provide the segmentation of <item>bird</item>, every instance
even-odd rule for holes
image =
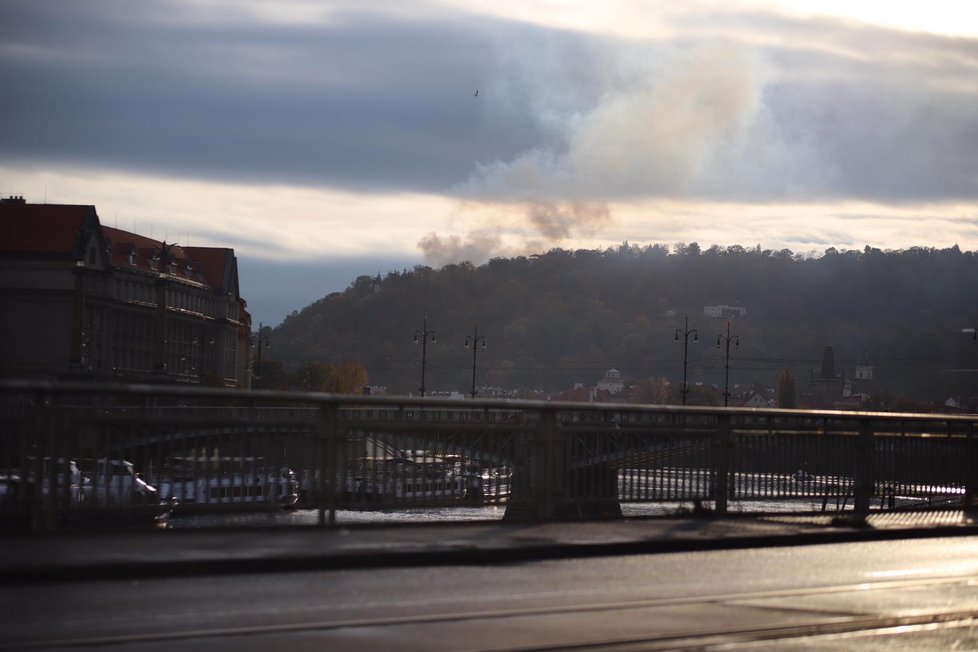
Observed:
[[[474,95],[476,97],[478,97],[479,92],[478,89],[476,89]]]

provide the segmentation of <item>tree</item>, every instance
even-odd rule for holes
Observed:
[[[350,394],[360,394],[369,381],[367,371],[363,364],[356,362],[346,362],[335,366],[329,364],[329,374],[323,385],[323,390],[331,393]]]
[[[262,389],[290,389],[290,376],[285,370],[282,361],[267,359],[262,362],[260,385]]]
[[[302,391],[324,391],[323,388],[330,375],[331,367],[328,365],[313,361],[308,361],[299,367],[292,376],[293,385],[298,389]]]
[[[781,375],[778,382],[777,395],[777,403],[779,408],[785,408],[790,409],[798,407],[797,406],[795,380],[789,371],[785,370]]]

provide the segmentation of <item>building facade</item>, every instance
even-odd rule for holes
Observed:
[[[30,204],[17,197],[0,200],[0,324],[0,372],[4,377],[176,382],[233,387],[248,387],[251,340],[249,314],[239,292],[237,264],[233,249],[179,246],[102,225],[93,206]]]

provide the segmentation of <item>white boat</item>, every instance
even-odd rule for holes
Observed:
[[[419,475],[355,476],[348,476],[346,480],[345,493],[351,503],[366,502],[388,502],[394,500],[413,500],[417,501],[456,500],[464,497],[466,493],[466,482],[464,477],[448,474],[440,475]]]
[[[375,503],[383,503],[389,506],[417,504],[441,504],[462,502],[472,504],[493,504],[506,502],[511,490],[511,472],[508,467],[486,468],[475,462],[463,464],[453,456],[438,457],[417,456],[413,459],[404,457],[366,464],[362,461],[349,471],[340,482],[345,502],[351,505]]]
[[[131,462],[124,460],[101,458],[96,460],[87,462],[83,460],[78,462],[81,473],[80,501],[83,506],[102,507],[157,506],[161,504],[160,494],[156,488],[143,480]]]
[[[93,459],[46,458],[28,458],[24,465],[0,476],[0,520],[19,526],[29,526],[33,521],[54,524],[70,521],[116,524],[127,522],[160,521],[166,517],[169,506],[161,502],[157,489],[144,481],[135,470],[131,461],[105,458]]]
[[[217,459],[209,457],[179,457],[170,459],[166,467],[156,474],[155,479],[161,495],[179,505],[176,509],[178,513],[204,509],[220,511],[221,507],[292,507],[298,501],[298,486],[294,472],[286,467],[275,468],[263,465],[260,458],[226,457]]]

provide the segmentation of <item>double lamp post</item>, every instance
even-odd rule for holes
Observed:
[[[683,370],[683,382],[680,391],[682,398],[682,405],[686,406],[689,389],[687,381],[688,359],[688,348],[690,336],[692,336],[694,344],[698,342],[698,333],[696,329],[689,329],[688,313],[685,317],[684,328],[675,330],[674,342],[678,343],[681,335],[684,347]],[[718,334],[717,339],[717,348],[720,348],[721,344],[725,342],[725,380],[723,396],[724,400],[724,407],[728,406],[730,394],[729,390],[730,346],[733,341],[735,348],[739,348],[739,336],[730,332],[730,320],[726,321],[726,334]]]
[[[426,316],[425,316],[422,329],[416,330],[414,336],[414,344],[421,344],[421,384],[419,389],[421,397],[425,397],[425,383],[426,361],[427,344],[436,342],[435,332],[428,329]],[[477,355],[480,344],[482,349],[486,349],[486,337],[478,334],[478,327],[476,323],[473,335],[466,337],[464,345],[467,350],[471,345],[472,353],[472,369],[471,398],[476,398],[476,377]]]

